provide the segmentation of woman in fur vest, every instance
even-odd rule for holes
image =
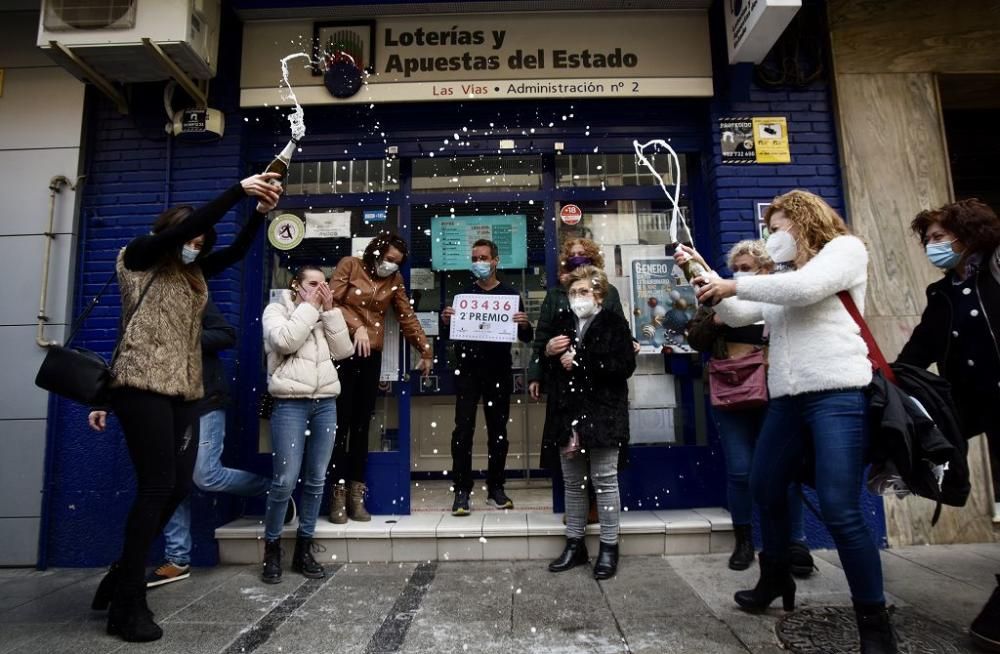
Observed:
[[[548,566],[551,572],[562,572],[587,562],[588,554],[584,539],[588,511],[587,480],[591,480],[595,489],[600,527],[600,548],[593,572],[595,579],[609,579],[617,572],[620,500],[618,482],[618,466],[629,440],[628,397],[627,380],[636,368],[636,356],[628,322],[619,314],[603,308],[609,286],[605,272],[593,266],[580,266],[569,273],[567,294],[572,313],[559,315],[551,326],[553,335],[545,346],[543,364],[549,385],[549,401],[554,407],[547,415],[544,439],[546,445],[559,452],[564,482],[567,539],[564,552]]]
[[[299,520],[291,569],[309,578],[325,577],[325,569],[312,555],[312,540],[323,494],[327,468],[333,451],[337,425],[337,397],[342,390],[334,360],[344,360],[353,353],[353,347],[342,311],[334,306],[333,294],[321,269],[314,266],[302,266],[291,280],[290,290],[282,291],[278,299],[264,309],[262,325],[268,372],[268,390],[275,400],[270,420],[273,456],[273,475],[265,515],[265,552],[261,579],[267,583],[279,583],[282,575],[280,539],[289,500],[297,481],[301,476],[303,489],[298,512]]]
[[[760,510],[763,544],[760,556],[760,577],[755,589],[737,592],[734,600],[745,610],[764,610],[780,595],[786,610],[794,608],[795,587],[788,559],[790,535],[788,488],[803,462],[811,436],[816,489],[824,520],[834,540],[852,595],[859,629],[861,654],[898,652],[896,638],[885,603],[881,565],[877,546],[866,526],[860,502],[867,438],[867,400],[864,390],[873,377],[867,347],[838,293],[845,290],[860,310],[865,307],[868,255],[864,242],[850,234],[843,220],[822,198],[803,190],[794,190],[775,198],[764,217],[771,233],[765,248],[776,265],[795,268],[780,274],[751,276],[729,281],[709,274],[694,280],[701,303],[720,301],[715,309],[729,327],[742,327],[764,320],[770,335],[768,382],[770,400],[753,459],[750,488]]]
[[[203,398],[202,357],[202,315],[208,299],[207,279],[243,259],[270,210],[276,206],[281,189],[268,183],[281,175],[266,173],[245,178],[202,207],[176,206],[162,213],[154,222],[151,233],[134,238],[118,255],[116,269],[121,296],[122,328],[112,371],[110,406],[119,419],[135,472],[137,492],[127,519],[121,555],[100,584],[91,605],[95,610],[109,608],[107,631],[128,641],[153,641],[162,637],[162,629],[154,622],[146,601],[145,563],[152,542],[190,490],[198,446],[197,428],[199,400]],[[258,199],[257,209],[229,247],[211,253],[215,238],[214,226],[247,195]]]

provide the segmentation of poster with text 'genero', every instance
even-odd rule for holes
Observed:
[[[694,289],[685,279],[681,270],[676,265],[673,259],[664,257],[652,259],[634,259],[631,264],[631,277],[632,323],[635,337],[640,344],[641,352],[659,352],[665,349],[681,353],[690,353],[694,351],[687,342],[685,331],[687,324],[693,316],[696,308]]]
[[[453,307],[455,312],[450,321],[450,336],[451,340],[506,342],[514,343],[517,339],[517,325],[514,320],[514,314],[519,311],[520,298],[516,295],[459,294],[454,297]]]
[[[432,267],[435,271],[468,270],[471,264],[471,251],[473,243],[481,239],[492,240],[497,246],[500,260],[499,268],[514,269],[527,267],[527,215],[455,216],[436,216],[432,218]]]

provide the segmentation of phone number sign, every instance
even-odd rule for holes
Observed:
[[[516,342],[518,325],[514,322],[514,314],[518,312],[520,299],[517,295],[508,295],[486,296],[479,294],[460,294],[455,297],[453,307],[455,311],[450,322],[450,339],[455,340],[501,342]]]

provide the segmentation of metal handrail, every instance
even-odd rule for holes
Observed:
[[[48,230],[43,233],[47,238],[45,247],[37,324],[36,343],[41,347],[46,348],[59,345],[59,342],[46,340],[44,330],[50,319],[46,312],[49,272],[52,243],[56,236],[54,229],[55,199],[64,186],[75,191],[82,176],[78,178],[75,183],[65,176],[58,175],[51,178],[49,184],[50,198]]]

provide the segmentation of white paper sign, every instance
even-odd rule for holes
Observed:
[[[455,340],[501,342],[516,342],[518,326],[514,321],[514,314],[519,311],[520,296],[513,295],[459,294],[455,297],[453,305],[455,312],[450,321],[450,339]]]
[[[351,238],[351,211],[342,212],[305,213],[306,221],[305,238]]]
[[[435,288],[435,274],[433,270],[429,268],[411,268],[410,273],[410,288],[417,290],[430,290]]]
[[[351,251],[352,255],[358,258],[363,258],[364,252],[368,245],[373,239],[373,237],[352,237],[351,242]]]
[[[439,313],[435,311],[429,312],[415,312],[415,315],[426,336],[439,336]]]

